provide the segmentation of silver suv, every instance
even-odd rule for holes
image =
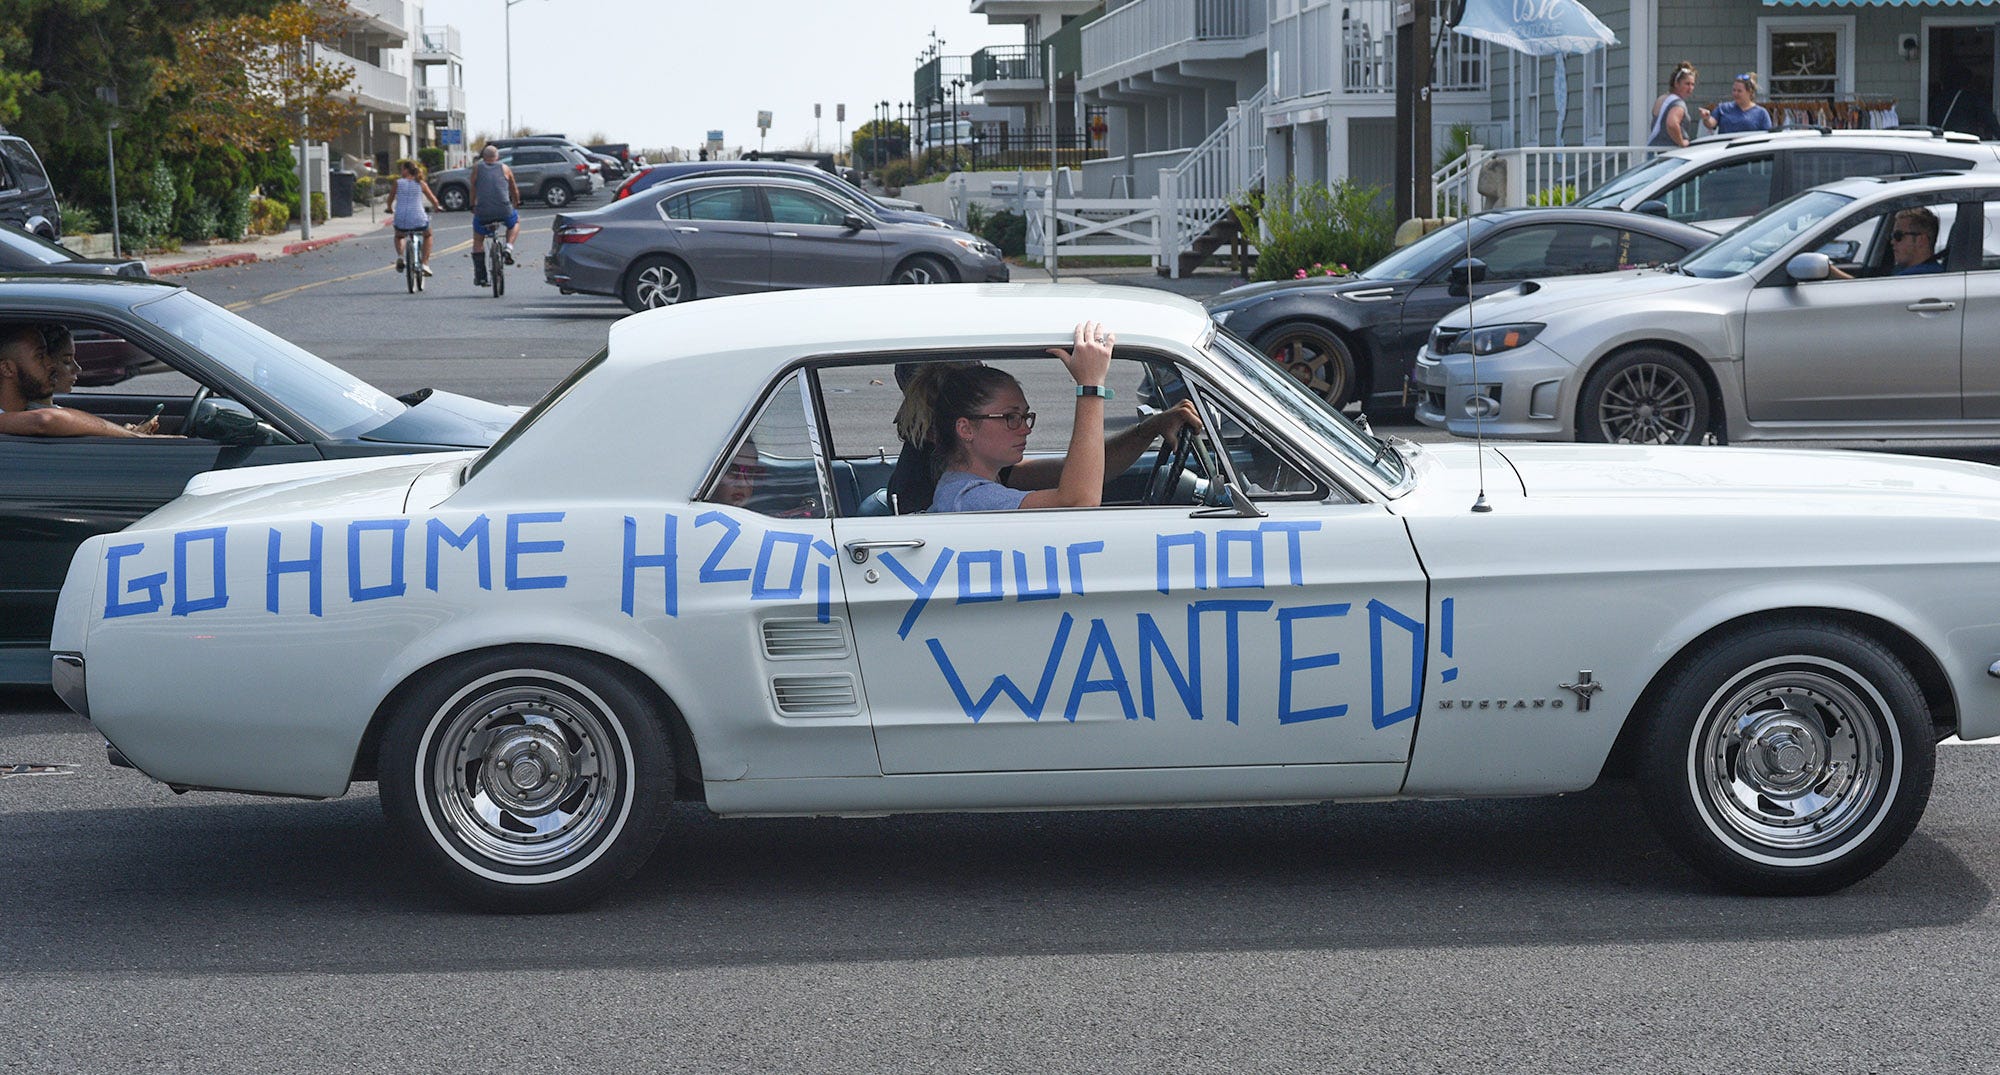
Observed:
[[[1677,444],[1698,442],[1709,432],[1728,442],[1822,440],[2000,439],[2000,177],[1972,174],[1853,179],[1827,184],[1780,203],[1668,269],[1530,282],[1442,317],[1413,370],[1418,420],[1460,435],[1493,437]],[[1923,212],[1897,219],[1906,210],[1927,210],[1940,229],[1933,244]]]
[[[1799,130],[1755,133],[1700,140],[1687,147],[1664,151],[1609,180],[1574,203],[1580,207],[1617,208],[1651,213],[1720,233],[1795,193],[1838,179],[1946,170],[2000,169],[2000,148],[1963,134],[1894,129],[1878,131]]]
[[[590,194],[599,188],[599,178],[578,150],[556,145],[516,145],[499,147],[500,161],[511,167],[524,200],[540,200],[555,208],[566,206],[576,198]],[[432,188],[446,211],[461,211],[469,207],[472,169],[468,167],[437,172],[430,177]]]

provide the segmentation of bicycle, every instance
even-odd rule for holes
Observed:
[[[421,230],[398,230],[398,235],[405,240],[403,263],[406,286],[410,294],[424,290],[425,279],[422,267],[426,252],[425,245],[425,233]]]
[[[504,295],[504,267],[506,263],[508,250],[505,239],[506,227],[505,222],[497,221],[490,224],[484,229],[488,238],[486,249],[488,275],[493,294],[496,298]]]

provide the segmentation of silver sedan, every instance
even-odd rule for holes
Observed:
[[[705,176],[661,184],[637,195],[591,211],[556,216],[545,279],[563,291],[617,296],[633,309],[642,311],[702,297],[814,287],[902,283],[1005,282],[1010,271],[994,244],[967,232],[885,220],[806,183],[773,177]]]

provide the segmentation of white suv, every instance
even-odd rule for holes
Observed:
[[[1843,178],[1937,171],[2000,170],[2000,148],[1967,135],[1914,129],[1876,131],[1795,130],[1754,133],[1700,140],[1687,147],[1665,151],[1619,174],[1574,203],[1579,207],[1616,208],[1647,212],[1721,233],[1795,193]]]

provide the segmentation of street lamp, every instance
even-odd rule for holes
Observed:
[[[960,93],[965,84],[964,78],[955,78],[950,81],[951,95],[951,107],[948,119],[950,126],[952,146],[953,170],[958,171],[960,164],[959,159],[958,118]]]
[[[888,155],[887,146],[882,144],[881,139],[886,135],[891,113],[891,102],[884,100],[877,103],[882,119],[877,129],[878,139],[878,145],[882,145],[882,162],[886,165]]]
[[[527,0],[504,0],[505,8],[505,29],[506,51],[505,55],[507,118],[506,128],[503,132],[503,136],[513,136],[511,69],[511,8]]]

